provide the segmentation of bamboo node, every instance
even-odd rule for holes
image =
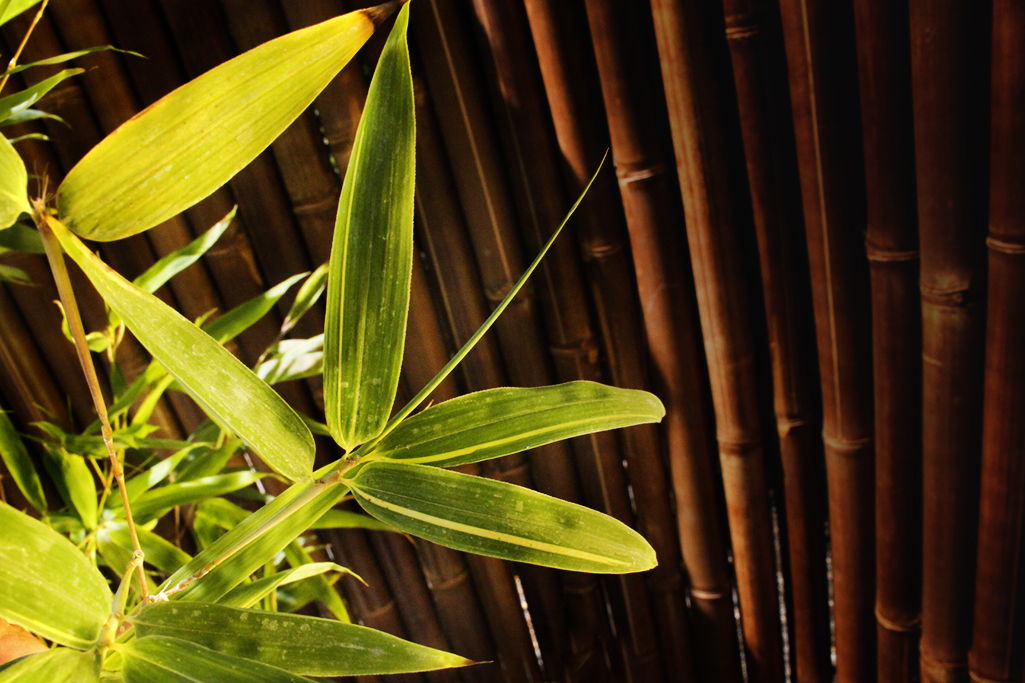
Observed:
[[[593,363],[597,362],[599,352],[598,347],[593,338],[590,336],[573,343],[549,346],[550,351],[556,360],[563,359],[584,359],[589,362]]]
[[[975,683],[1009,683],[1012,681],[1021,679],[1015,679],[1009,676],[1004,678],[991,678],[984,675],[976,670],[977,663],[974,660],[972,652],[969,652],[969,675],[971,680]]]
[[[974,302],[975,297],[972,288],[961,287],[956,289],[933,288],[921,283],[920,290],[923,302],[943,307],[965,307]]]
[[[740,456],[746,455],[760,448],[763,442],[761,438],[745,440],[733,440],[720,437],[717,439],[719,446],[719,450],[723,455]]]
[[[333,213],[337,205],[338,199],[338,195],[333,193],[321,199],[300,203],[293,205],[293,212],[298,216],[302,216],[319,213],[326,211]]]
[[[826,446],[835,451],[839,451],[843,455],[853,455],[858,451],[872,444],[872,437],[867,437],[856,439],[830,436],[823,430],[822,435],[823,441]]]
[[[616,242],[594,241],[587,241],[583,246],[583,259],[587,262],[605,259],[622,251],[625,247],[625,241],[621,240]]]
[[[727,593],[723,591],[697,589],[692,587],[690,591],[691,596],[696,599],[711,601],[719,600],[727,597]]]
[[[388,601],[380,607],[376,609],[361,615],[364,622],[371,621],[375,621],[379,618],[387,614],[392,613],[397,609],[394,601]]]
[[[435,591],[446,591],[466,583],[468,576],[468,570],[465,569],[452,576],[439,581],[432,580],[432,586]]]
[[[666,165],[663,161],[654,164],[640,168],[628,167],[627,166],[621,167],[617,166],[616,172],[619,184],[623,186],[659,175],[665,173],[666,169]]]
[[[942,672],[949,672],[967,668],[967,663],[966,659],[962,659],[956,662],[942,662],[934,659],[929,656],[924,648],[920,648],[920,657],[921,669]]]
[[[760,34],[760,28],[755,24],[748,24],[744,25],[734,26],[727,27],[725,32],[728,40],[733,40],[740,41]]]
[[[998,240],[992,237],[987,237],[986,242],[987,246],[992,250],[1007,254],[1018,255],[1025,254],[1025,244],[1021,243],[1015,243]]]
[[[918,614],[914,619],[904,622],[893,621],[882,614],[878,606],[875,608],[875,615],[878,623],[888,631],[900,633],[914,633],[919,631],[921,627],[921,614]]]
[[[879,263],[913,261],[919,259],[919,250],[897,251],[881,248],[874,245],[870,242],[866,240],[866,253],[869,261]]]

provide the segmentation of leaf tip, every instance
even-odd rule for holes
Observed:
[[[377,28],[386,20],[400,7],[409,0],[390,0],[390,1],[377,6],[361,10],[373,24],[375,29]]]

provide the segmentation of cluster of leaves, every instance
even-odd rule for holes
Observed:
[[[48,516],[37,476],[24,452],[10,458],[17,483],[51,526],[0,504],[0,616],[62,646],[17,661],[0,671],[0,681],[301,681],[305,677],[407,672],[468,664],[467,660],[347,623],[268,611],[280,585],[301,580],[322,580],[315,595],[344,618],[324,573],[343,568],[312,561],[299,539],[310,528],[343,521],[333,506],[350,497],[383,525],[464,551],[576,571],[622,573],[654,567],[654,551],[636,532],[608,516],[524,488],[445,469],[501,456],[590,432],[661,420],[664,408],[652,395],[583,381],[542,388],[506,388],[477,392],[413,413],[491,326],[539,262],[550,242],[485,324],[421,392],[393,416],[410,294],[415,134],[412,85],[406,36],[409,6],[403,5],[379,60],[342,188],[330,263],[306,279],[284,333],[327,287],[327,320],[324,335],[306,340],[280,340],[251,371],[222,345],[270,308],[298,277],[211,322],[192,323],[151,293],[202,254],[226,227],[228,219],[131,283],[105,265],[79,238],[108,242],[142,232],[188,208],[221,186],[274,140],[309,104],[370,36],[384,9],[354,12],[261,45],[183,86],[123,125],[76,164],[57,190],[55,209],[28,198],[26,169],[11,144],[0,135],[0,235],[9,232],[23,214],[32,218],[58,285],[72,338],[91,386],[100,420],[79,436],[48,428],[47,464],[70,511]],[[109,412],[103,405],[89,351],[105,350],[112,358],[126,326],[153,356],[153,363],[130,386],[114,377],[117,399]],[[188,393],[212,420],[186,444],[152,440],[147,422],[157,399],[170,388]],[[251,514],[217,496],[247,487],[263,475],[247,469],[225,473],[224,466],[243,447],[256,453],[289,487]],[[108,329],[85,335],[63,261],[65,253],[80,267],[111,309]],[[326,425],[300,417],[269,385],[319,372],[324,378]],[[151,530],[156,521],[180,504],[200,502],[194,526],[199,552],[192,558]],[[311,425],[334,438],[346,455],[315,472]],[[94,552],[123,580],[114,595],[95,565]],[[122,471],[126,449],[142,461],[126,480]],[[0,418],[5,443],[14,443],[13,428]],[[148,456],[167,449],[172,455],[154,463]],[[276,560],[282,552],[291,569],[279,570]],[[108,495],[116,478],[122,497]],[[171,574],[159,587],[151,578]],[[97,496],[94,471],[103,484]]]

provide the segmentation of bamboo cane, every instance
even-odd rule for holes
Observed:
[[[725,107],[715,81],[716,44],[705,37],[718,35],[715,22],[698,4],[674,0],[651,0],[677,166],[715,410],[720,455],[732,541],[749,680],[783,682],[784,676],[779,602],[777,596],[773,530],[768,495],[755,372],[755,361],[744,276],[745,266],[740,248],[742,227],[731,207],[738,201],[730,185],[726,139],[729,133],[722,125]]]
[[[874,603],[874,484],[870,361],[865,308],[868,298],[860,272],[864,264],[858,242],[861,225],[857,189],[860,182],[859,153],[851,142],[857,140],[856,106],[850,101],[854,92],[853,65],[848,63],[854,56],[849,18],[841,6],[816,0],[782,0],[780,4],[799,166],[815,314],[823,408],[823,434],[826,456],[835,605],[837,674],[840,683],[873,681],[876,669]]]
[[[1020,113],[1025,105],[1025,73],[1020,59],[1025,42],[1025,9],[1018,3],[996,0],[993,7],[992,100],[990,151],[989,262],[980,518],[975,592],[974,627],[969,658],[970,675],[973,681],[1021,681],[1023,677],[1023,622],[1022,573],[1019,567],[1025,495],[1025,435],[1021,418],[1025,404],[1025,367],[1021,352],[1025,338],[1020,306],[1025,294],[1025,139],[1020,128]]]
[[[914,167],[907,8],[899,3],[871,1],[855,4],[868,206],[867,246],[872,278],[876,456],[876,612],[878,643],[878,675],[880,683],[908,683],[917,679],[921,607],[921,361],[921,303],[918,288],[918,242],[914,186]]]
[[[731,56],[761,266],[762,286],[772,360],[775,414],[785,483],[786,529],[789,548],[789,621],[792,625],[791,653],[797,680],[803,683],[824,683],[832,679],[824,536],[822,526],[825,510],[820,459],[821,446],[814,432],[818,419],[805,359],[812,345],[804,320],[811,319],[807,294],[799,287],[808,265],[795,249],[801,226],[787,190],[790,167],[781,102],[774,92],[773,35],[778,35],[763,6],[744,0],[727,0],[724,4],[726,34]]]
[[[985,276],[983,234],[986,213],[987,125],[989,32],[988,3],[914,1],[909,6],[921,273],[923,359],[923,574],[921,669],[922,681],[967,681],[967,653],[971,638],[972,604],[970,586],[974,585],[982,405],[985,304],[981,293]]]

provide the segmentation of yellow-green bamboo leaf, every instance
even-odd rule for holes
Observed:
[[[283,399],[213,338],[151,294],[136,287],[107,266],[60,223],[47,216],[46,223],[57,236],[64,249],[86,274],[95,287],[138,339],[181,385],[211,414],[228,425],[254,448],[269,466],[283,476],[296,481],[309,478],[312,472],[315,446],[309,429]]]
[[[617,520],[590,509],[504,482],[459,473],[434,467],[379,460],[361,465],[352,479],[346,481],[357,502],[370,514],[402,531],[454,549],[504,559],[575,571],[598,573],[626,573],[648,570],[657,564],[655,552],[642,536]]]
[[[69,173],[56,193],[60,216],[72,231],[89,239],[105,241],[122,238],[148,229],[185,210],[215,191],[257,156],[295,120],[368,39],[381,15],[379,7],[350,13],[269,41],[211,70],[179,88],[130,119],[92,149]]]
[[[100,661],[95,652],[85,652],[61,647],[25,657],[14,662],[0,672],[0,683],[90,683],[98,680]]]
[[[379,61],[355,139],[340,198],[330,264],[325,332],[324,383],[326,420],[334,439],[348,451],[382,432],[393,405],[399,377],[409,300],[412,257],[415,133],[414,100],[406,34],[409,6],[403,6]]]
[[[30,212],[27,191],[27,173],[24,163],[10,142],[4,137],[0,135],[0,230],[6,229],[15,224],[20,214]]]

